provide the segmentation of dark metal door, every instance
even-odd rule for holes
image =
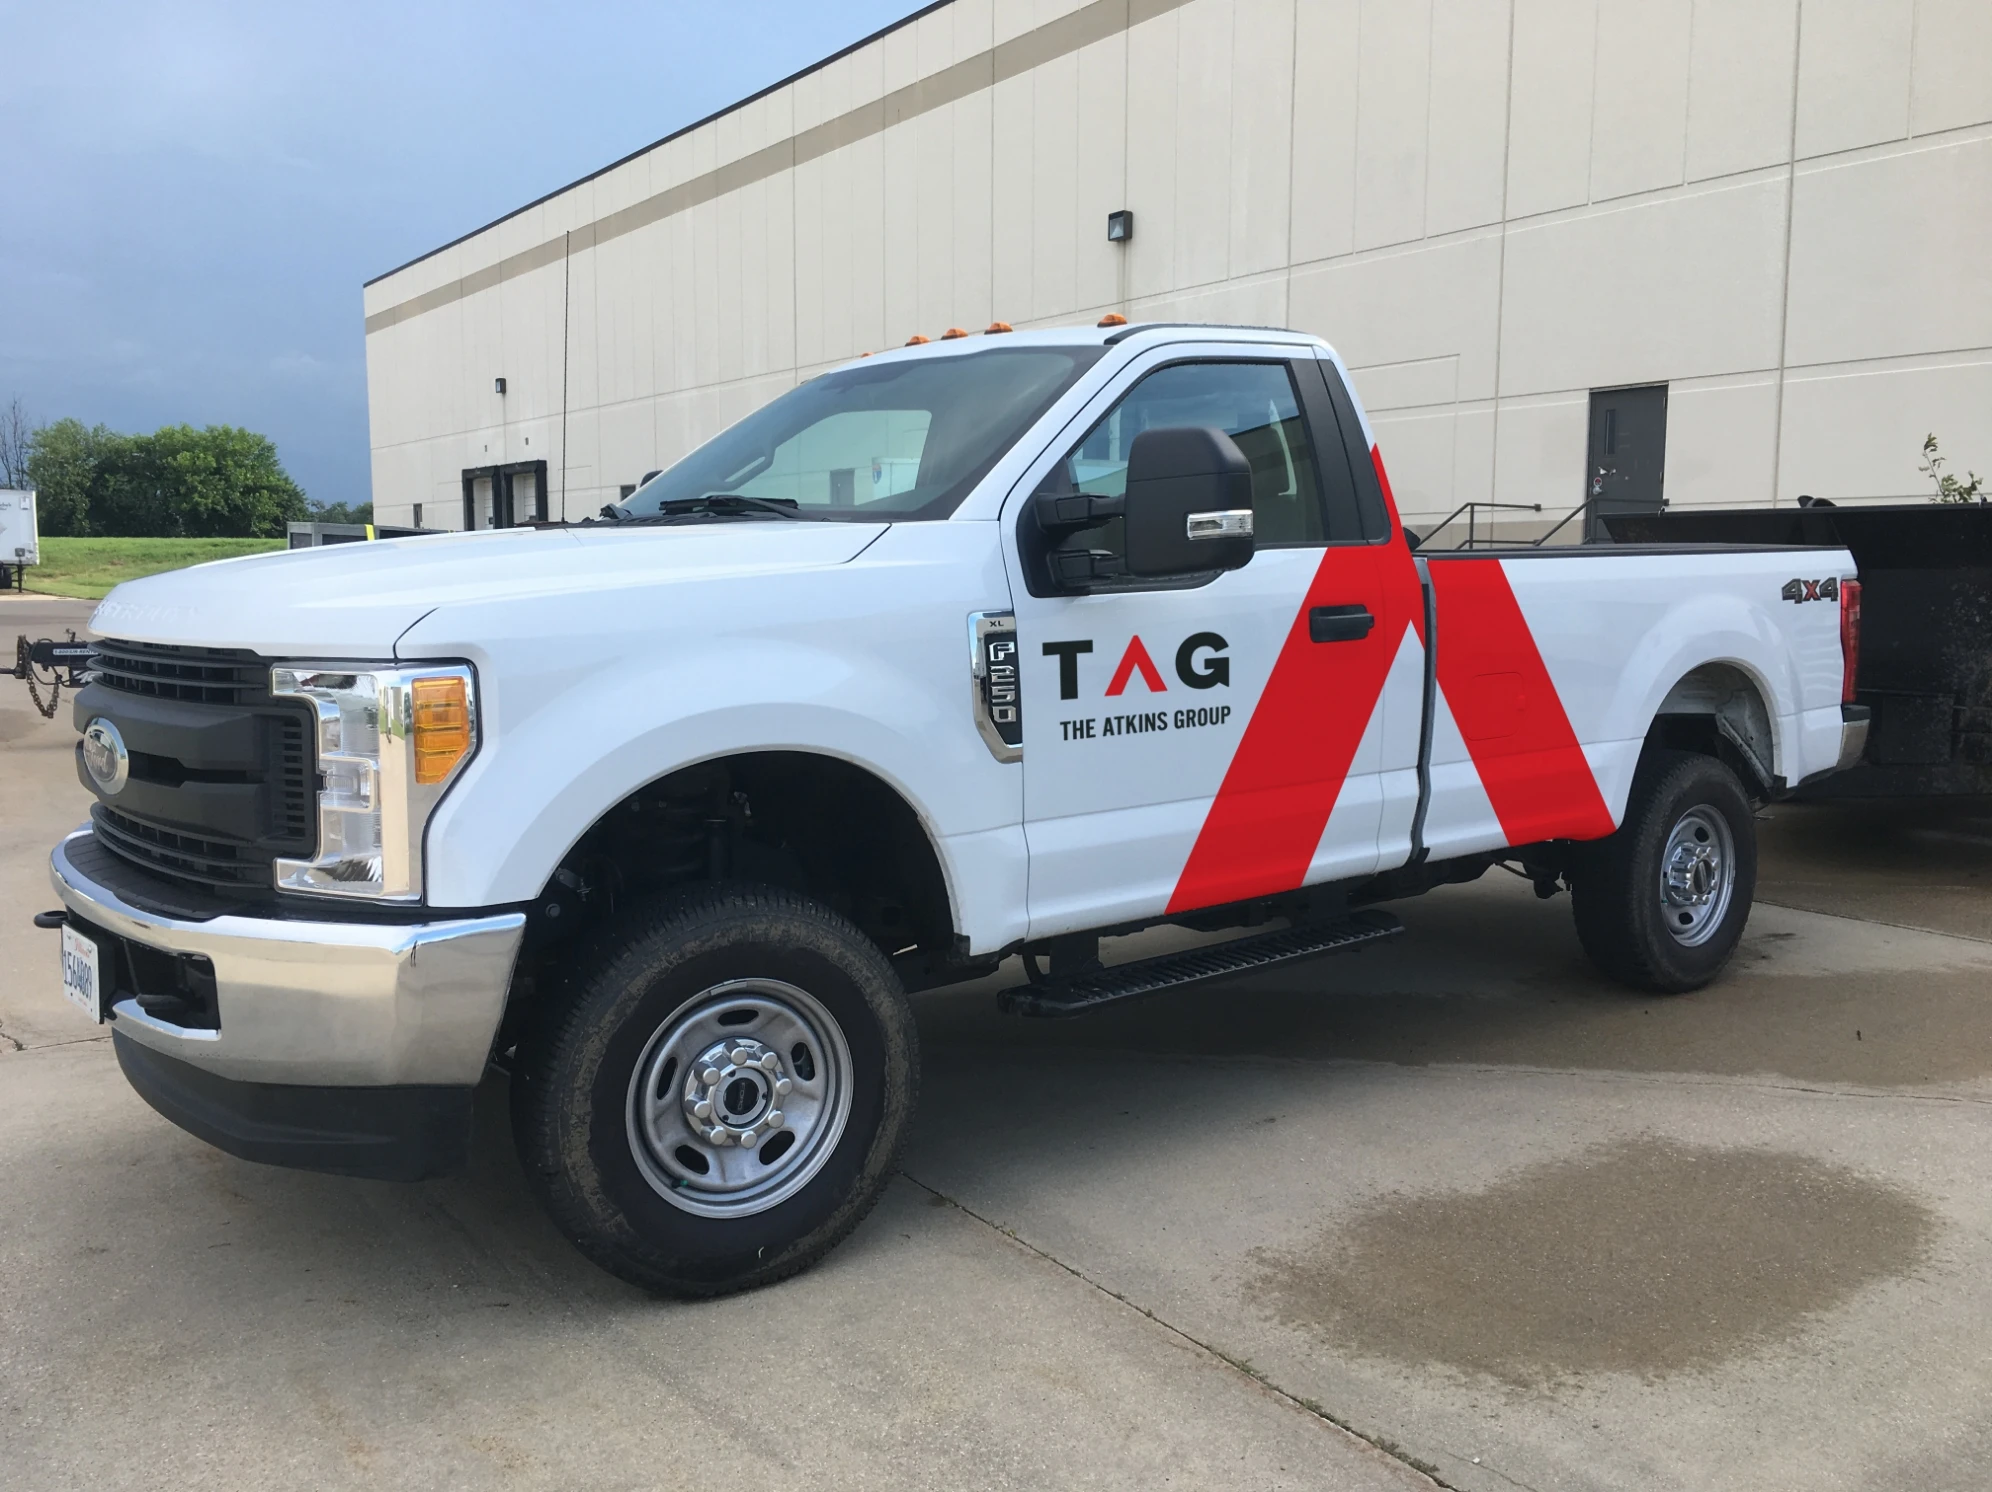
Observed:
[[[1593,537],[1603,537],[1602,515],[1659,512],[1665,507],[1663,490],[1668,386],[1658,385],[1592,391],[1590,399],[1586,497],[1590,504],[1588,528]]]

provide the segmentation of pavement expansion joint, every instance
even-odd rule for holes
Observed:
[[[939,1202],[950,1206],[1127,1309],[1132,1310],[1205,1355],[1229,1367],[1279,1399],[1419,1475],[1446,1492],[1459,1492],[1455,1485],[1442,1479],[1438,1468],[1388,1438],[1365,1433],[1314,1400],[1294,1394],[1277,1384],[1262,1370],[1195,1335],[1023,1237],[1015,1229],[983,1215],[934,1186],[901,1169],[900,1176]]]
[[[1661,1087],[1705,1087],[1773,1093],[1803,1094],[1828,1098],[1984,1107],[1992,1106],[1992,1095],[1900,1088],[1829,1085],[1777,1080],[1771,1077],[1682,1071],[1645,1072],[1616,1069],[1553,1067],[1507,1063],[1428,1063],[1420,1070],[1439,1075],[1550,1077],[1613,1084],[1634,1084]],[[1398,1065],[1359,1058],[1316,1064],[1388,1069]]]
[[[1868,916],[1857,916],[1780,902],[1758,896],[1753,898],[1753,905],[1763,905],[1866,927],[1883,927],[1941,938],[1967,942],[1983,946],[1992,944],[1992,938],[1954,931],[1934,928],[1924,925],[1899,922]]]
[[[108,1034],[74,1037],[35,1043],[31,1046],[0,1030],[0,1055],[8,1055],[8,1044],[15,1053],[33,1053],[86,1044],[109,1042]]]

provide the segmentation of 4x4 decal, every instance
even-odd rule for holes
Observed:
[[[1795,578],[1786,582],[1779,595],[1782,600],[1801,604],[1805,602],[1819,600],[1836,600],[1839,595],[1839,582],[1836,576],[1822,579],[1805,579]]]

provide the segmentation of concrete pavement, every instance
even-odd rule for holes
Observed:
[[[223,1157],[159,1119],[125,1087],[101,1034],[61,1003],[52,942],[26,916],[50,902],[41,857],[85,811],[66,714],[44,727],[11,680],[0,685],[0,1487],[690,1487],[748,1481],[830,1487],[1389,1487],[1542,1488],[1980,1486],[1991,1449],[1992,1203],[1992,907],[1988,818],[1967,804],[1900,813],[1780,807],[1765,826],[1764,897],[1733,973],[1699,995],[1642,1001],[1602,984],[1578,953],[1566,907],[1501,874],[1401,907],[1410,935],[1391,946],[1064,1024],[997,1018],[984,990],[919,996],[928,1078],[905,1174],[855,1237],[810,1275],[750,1296],[701,1306],[651,1302],[586,1266],[536,1213],[512,1165],[500,1081],[486,1087],[472,1174],[410,1188],[271,1170]],[[81,620],[84,604],[0,601],[0,640]]]

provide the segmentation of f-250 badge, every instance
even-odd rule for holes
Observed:
[[[1822,580],[1807,580],[1794,578],[1786,582],[1781,591],[1781,600],[1797,603],[1818,600],[1836,600],[1839,594],[1839,583],[1836,577],[1828,577]]]

